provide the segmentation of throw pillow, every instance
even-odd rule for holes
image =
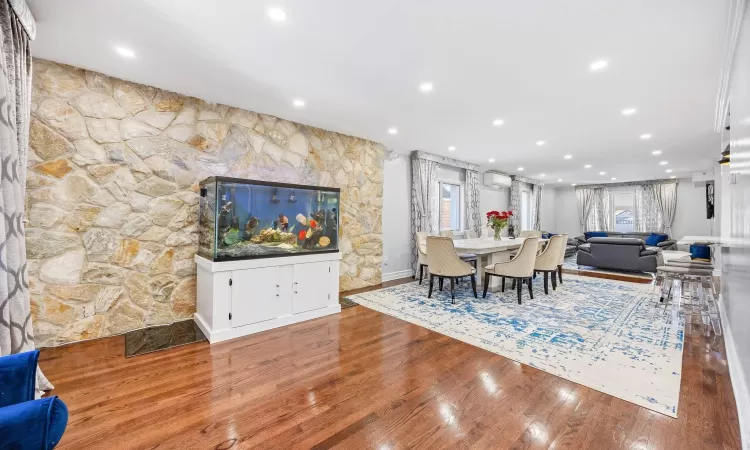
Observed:
[[[645,244],[648,246],[658,246],[659,243],[667,240],[668,236],[664,234],[652,233],[650,236],[645,239]]]
[[[608,233],[601,231],[593,231],[591,232],[585,232],[584,235],[587,241],[588,239],[595,237],[608,237]]]

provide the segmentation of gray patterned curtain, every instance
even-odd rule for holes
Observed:
[[[542,204],[543,190],[543,186],[534,184],[532,185],[531,198],[531,221],[533,230],[541,230],[540,221],[541,212]]]
[[[31,92],[31,67],[30,38],[24,23],[28,26],[30,16],[24,2],[0,0],[0,46],[3,56],[0,62],[0,163],[0,235],[2,239],[0,243],[0,356],[27,351],[34,349],[34,337],[30,311],[30,304],[24,231],[24,213],[26,166],[27,159]],[[53,389],[45,377],[38,371],[37,388],[43,390]],[[19,17],[16,13],[19,9],[29,15]]]
[[[663,221],[661,215],[661,210],[658,203],[656,192],[656,185],[650,184],[636,186],[634,201],[634,227],[635,231],[644,232],[663,232]]]
[[[479,210],[480,206],[480,191],[479,172],[474,170],[467,169],[466,172],[467,209],[468,229],[472,230],[477,233],[477,236],[481,235],[481,231],[483,226],[482,216]]]
[[[412,264],[416,274],[417,272],[417,262],[418,258],[415,239],[416,233],[421,231],[433,234],[437,232],[438,228],[438,214],[437,210],[438,192],[438,162],[427,159],[421,158],[415,152],[412,156]]]
[[[512,225],[517,236],[521,230],[521,215],[520,206],[521,186],[521,182],[515,179],[513,179],[511,183],[510,192],[510,199],[509,206],[510,210],[513,214],[510,219],[510,225]]]
[[[579,223],[582,232],[593,231],[588,228],[589,219],[593,206],[595,197],[593,189],[582,187],[575,190],[576,196],[578,213]]]
[[[583,232],[592,231],[606,231],[612,229],[612,212],[609,188],[599,188],[581,187],[576,189],[576,193],[579,221],[581,228]]]
[[[661,215],[663,231],[672,237],[672,225],[676,209],[677,197],[677,183],[654,184],[654,191],[657,205],[658,205]]]

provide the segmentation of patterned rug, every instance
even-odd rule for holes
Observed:
[[[565,257],[563,264],[563,268],[582,271],[580,272],[599,273],[608,274],[625,275],[633,277],[649,279],[654,279],[655,275],[649,272],[633,271],[625,271],[614,269],[607,269],[589,266],[577,265],[576,253],[575,254]]]
[[[489,294],[486,299],[474,299],[469,289],[464,286],[457,292],[456,305],[451,304],[449,291],[434,293],[432,299],[427,299],[427,285],[415,282],[346,297],[358,304],[418,325],[492,352],[666,415],[676,417],[681,378],[684,320],[666,315],[663,308],[656,308],[652,302],[651,286],[596,278],[568,275],[559,289],[545,296],[538,277],[534,283],[535,300],[529,299],[527,288],[523,290],[522,305],[518,305],[515,291]]]

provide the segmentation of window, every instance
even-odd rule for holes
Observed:
[[[613,204],[615,232],[630,232],[634,231],[634,216],[633,212],[634,208],[634,192],[613,192]]]
[[[440,195],[439,213],[440,223],[440,230],[448,230],[459,231],[462,229],[461,224],[461,185],[441,182],[439,187]]]
[[[521,190],[521,203],[520,207],[521,213],[521,230],[529,230],[533,229],[531,222],[531,191],[525,190]]]

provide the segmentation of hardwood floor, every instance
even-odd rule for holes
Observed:
[[[42,350],[40,365],[70,409],[70,420],[59,449],[230,449],[241,448],[320,449],[474,448],[677,449],[739,449],[739,425],[721,337],[706,335],[703,325],[686,326],[681,396],[676,420],[362,306],[344,309],[343,313],[217,344],[199,343],[127,359],[122,336]]]

